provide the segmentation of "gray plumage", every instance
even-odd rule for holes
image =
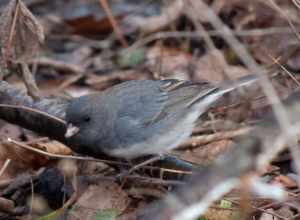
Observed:
[[[200,115],[204,113],[213,103],[225,93],[239,86],[253,82],[257,77],[251,76],[243,78],[236,83],[223,83],[215,86],[204,83],[200,84],[176,80],[152,80],[128,81],[113,87],[101,93],[92,94],[75,99],[71,103],[67,108],[66,117],[67,122],[80,129],[76,134],[70,136],[69,140],[75,151],[95,156],[104,153],[111,156],[129,159],[150,154],[159,154],[174,148],[190,136],[196,120]]]

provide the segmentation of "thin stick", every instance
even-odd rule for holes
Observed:
[[[111,10],[107,1],[108,0],[99,0],[99,2],[106,14],[111,24],[116,35],[118,39],[121,43],[124,48],[127,48],[128,46],[128,44],[124,37],[120,28],[117,22],[112,14]]]
[[[275,59],[272,55],[268,53],[269,57],[273,60],[273,62],[279,66],[285,73],[287,73],[288,76],[299,86],[300,86],[300,83],[297,79],[291,72],[287,70],[287,68],[282,65],[278,60],[279,59]]]
[[[67,159],[80,160],[89,161],[100,162],[109,164],[124,165],[128,166],[128,163],[119,162],[115,161],[102,160],[93,158],[76,156],[71,156],[55,154],[43,151],[44,150],[37,149],[21,142],[14,140],[13,141],[10,137],[6,140],[10,143],[12,143],[20,147],[37,153],[42,155],[47,156],[51,158],[60,159]]]
[[[128,48],[127,49],[131,51],[143,46],[151,42],[159,39],[176,38],[197,38],[205,36],[202,32],[198,31],[187,31],[183,32],[175,31],[164,31],[166,32],[162,32],[154,33],[142,39],[137,41]],[[273,27],[269,28],[261,29],[239,30],[233,30],[232,33],[237,36],[241,37],[250,36],[259,36],[270,35],[286,33],[295,33],[289,28],[291,27]],[[220,30],[213,30],[211,31],[207,31],[207,34],[211,36],[222,36],[227,33],[222,33],[222,31]]]
[[[246,49],[234,35],[227,25],[224,24],[221,20],[208,5],[201,0],[193,1],[194,0],[189,0],[189,3],[193,6],[202,9],[206,11],[206,15],[209,21],[216,30],[219,30],[224,33],[223,37],[224,39],[238,56],[245,65],[249,68],[251,72],[255,73],[260,78],[259,82],[264,92],[271,103],[278,103],[275,108],[272,104],[272,109],[275,115],[279,122],[279,124],[283,133],[286,134],[289,130],[291,124],[288,119],[288,117],[284,108],[274,88],[268,79],[266,75],[266,70],[258,65]]]
[[[233,138],[237,136],[244,135],[250,132],[251,130],[251,128],[247,127],[246,128],[242,128],[237,130],[221,132],[219,132],[212,134],[198,136],[194,136],[189,139],[183,143],[178,147],[178,149],[182,149],[198,147],[198,146],[210,143],[216,141],[220,141],[220,140]]]
[[[296,7],[300,10],[300,1],[298,0],[292,0],[292,1]]]
[[[30,96],[36,101],[39,101],[41,98],[40,92],[33,75],[29,69],[28,64],[23,62],[20,63],[22,74],[22,76],[29,95]]]
[[[129,166],[131,165],[128,163],[123,162],[106,160],[102,159],[98,159],[89,157],[83,157],[77,156],[63,155],[55,154],[47,152],[44,151],[30,146],[24,143],[9,138],[6,140],[10,143],[12,143],[19,147],[29,150],[42,155],[47,156],[54,159],[65,159],[80,160],[96,162],[99,162],[112,165]],[[177,173],[184,174],[192,174],[192,172],[191,171],[187,171],[172,169],[156,167],[148,166],[143,167],[147,169],[157,170],[161,170],[165,172]]]
[[[286,12],[281,9],[274,0],[268,0],[275,9],[286,19],[291,28],[298,39],[300,42],[300,37],[299,33],[298,33],[296,28],[293,23],[289,17]]]
[[[7,47],[8,48],[12,46],[12,42],[15,34],[16,28],[16,24],[19,13],[19,9],[20,9],[19,5],[19,1],[16,1],[15,12],[13,19],[13,20],[10,31],[9,36],[8,42],[7,42],[8,44],[6,45]]]
[[[11,161],[11,159],[6,159],[6,160],[0,171],[0,177],[1,177],[9,165]]]

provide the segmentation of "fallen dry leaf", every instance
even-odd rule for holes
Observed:
[[[227,63],[224,57],[224,56],[220,50],[212,50],[205,54],[205,55],[194,61],[195,74],[194,75],[194,80],[199,81],[203,81],[201,80],[207,81],[213,83],[217,83],[229,78],[230,79],[236,79],[238,78],[249,74],[249,71],[245,68],[241,66],[232,66],[228,64]]]
[[[49,161],[46,157],[40,154],[32,152],[28,150],[21,148],[20,147],[8,142],[2,142],[0,145],[0,166],[1,168],[6,160],[7,159],[11,159],[11,163],[10,164],[7,168],[4,173],[5,174],[1,176],[1,179],[9,178],[10,177],[14,178],[17,174],[22,173],[25,171],[35,169],[46,165]]]
[[[183,152],[180,156],[182,159],[193,162],[193,163],[205,165],[210,163],[219,155],[225,152],[230,147],[233,142],[230,140],[222,140],[220,141],[212,142],[212,143],[202,146],[197,147],[192,150],[187,150]]]
[[[206,220],[226,220],[239,219],[239,212],[235,210],[228,209],[224,209],[220,208],[221,209],[215,208],[209,208],[205,214],[204,216]]]
[[[56,141],[52,140],[54,141],[43,142],[34,144],[33,146],[40,149],[45,151],[49,153],[63,155],[70,155],[72,152],[72,150],[65,145],[57,141]]]
[[[149,49],[146,54],[147,66],[154,72],[161,71],[157,74],[162,77],[167,78],[175,78],[180,79],[187,80],[190,78],[188,72],[188,66],[191,65],[192,57],[191,55],[180,50],[165,47],[157,45]]]
[[[129,197],[127,195],[117,184],[110,181],[102,181],[97,185],[90,185],[74,206],[74,210],[72,211],[68,220],[88,219],[92,219],[95,215],[97,211],[112,209],[116,210],[120,215],[126,209],[130,201]]]
[[[44,41],[44,37],[43,28],[21,0],[12,0],[5,10],[7,12],[2,15],[2,23],[3,23],[0,27],[0,33],[1,45],[4,45],[1,51],[6,63],[7,64],[11,62],[22,62],[26,61],[36,55],[38,51],[40,44]]]

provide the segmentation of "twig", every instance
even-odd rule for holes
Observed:
[[[273,61],[275,63],[291,78],[299,87],[300,85],[300,83],[297,79],[291,72],[287,70],[287,68],[282,65],[278,60],[279,59],[275,59],[272,55],[268,53],[269,56]]]
[[[297,8],[300,9],[300,0],[292,0],[292,1]]]
[[[215,29],[224,33],[223,37],[228,44],[252,73],[256,73],[260,79],[261,86],[271,103],[280,103],[272,107],[276,118],[271,121],[264,121],[261,128],[246,138],[243,138],[239,148],[235,148],[228,152],[222,157],[220,157],[212,167],[202,172],[196,173],[194,181],[191,181],[187,187],[178,192],[176,198],[171,197],[170,200],[165,201],[166,207],[157,216],[162,216],[167,212],[169,217],[174,217],[175,212],[175,219],[194,219],[203,213],[212,202],[222,197],[224,193],[236,186],[240,183],[239,179],[245,175],[253,175],[253,172],[262,170],[280,150],[284,149],[287,142],[292,149],[296,147],[296,135],[299,135],[300,126],[295,125],[293,126],[290,120],[294,122],[298,120],[298,114],[299,106],[294,107],[299,102],[300,93],[295,93],[296,100],[290,99],[286,104],[293,118],[289,118],[286,110],[281,103],[274,89],[265,74],[266,70],[258,65],[245,48],[237,39],[230,30],[211,9],[202,0],[189,0],[188,2],[199,11],[206,13],[207,19]]]
[[[295,34],[299,41],[300,41],[300,34],[298,33],[296,28],[286,12],[283,11],[277,4],[274,0],[268,0],[275,9],[285,18],[293,31],[294,35]]]
[[[27,64],[22,61],[17,63],[20,64],[21,73],[27,89],[28,90],[28,94],[35,100],[40,100],[40,95],[39,90],[35,82],[34,78],[29,69]],[[20,13],[21,8],[20,1],[17,0],[16,2],[14,15],[12,24],[10,30],[8,41],[6,45],[5,44],[7,51],[11,52],[8,55],[12,55],[11,50],[14,38],[15,38],[18,19],[20,19]],[[9,60],[7,56],[6,58],[6,65]]]
[[[67,155],[62,155],[50,153],[30,146],[24,143],[8,138],[7,141],[14,144],[19,147],[26,149],[45,156],[55,159],[65,159],[80,160],[96,162],[99,162],[112,165],[117,165],[129,167],[131,165],[128,163],[122,162],[109,160],[99,159],[88,157],[73,156]],[[162,172],[166,172],[184,174],[190,174],[193,172],[180,170],[164,168],[149,166],[144,166],[143,168],[155,170],[161,170]]]
[[[2,167],[0,171],[0,177],[1,177],[9,165],[11,161],[11,159],[6,159],[6,160]]]
[[[244,135],[250,132],[251,130],[251,128],[245,127],[247,128],[242,128],[237,130],[221,132],[216,133],[212,134],[198,136],[194,136],[189,139],[183,143],[177,148],[180,149],[184,149],[192,147],[196,147],[202,145],[207,144],[211,142],[218,141],[220,140],[233,138],[237,136]]]
[[[107,1],[108,0],[99,0],[99,2],[106,14],[110,22],[117,37],[121,43],[123,47],[127,48],[128,46],[128,44],[122,33],[121,29],[120,29],[118,24],[113,15],[112,14],[111,10]]]
[[[216,48],[214,44],[214,43],[210,37],[209,33],[208,33],[200,22],[200,20],[198,18],[197,12],[194,7],[189,7],[190,10],[187,10],[185,14],[188,17],[192,20],[196,28],[198,33],[202,33],[199,36],[203,38],[209,50],[215,50]]]
[[[213,188],[210,192],[206,194],[204,198],[202,198],[200,202],[192,205],[175,216],[173,220],[179,220],[181,219],[190,220],[194,219],[203,214],[210,204],[215,201],[221,197],[226,193],[232,190],[233,188],[238,186],[243,187],[249,187],[249,189],[243,189],[245,190],[249,190],[256,193],[260,195],[266,196],[267,198],[278,199],[282,200],[286,198],[287,194],[283,189],[278,186],[274,185],[270,185],[262,182],[256,175],[249,174],[244,176],[243,179],[247,181],[245,185],[241,185],[243,183],[237,179],[229,179],[220,183],[220,184]]]
[[[284,124],[285,122],[285,118],[279,118],[277,117],[283,130],[284,134],[290,137],[290,141],[288,141],[289,147],[292,153],[293,161],[294,161],[296,170],[299,175],[300,173],[300,159],[299,161],[300,155],[300,150],[298,146],[298,140],[295,138],[296,137],[291,135],[291,133],[295,132],[291,130],[288,125],[290,124],[288,123]],[[269,1],[273,7],[281,13],[288,22],[291,28],[298,39],[300,42],[300,35],[297,31],[291,20],[287,14],[278,6],[274,0],[269,0]],[[277,106],[279,107],[277,109],[280,110],[281,106]],[[276,112],[274,108],[273,108],[274,111],[276,115]],[[280,115],[283,116],[285,115]]]
[[[68,78],[59,85],[58,88],[55,89],[55,92],[56,94],[62,91],[66,88],[72,84],[76,82],[84,76],[84,75],[82,72],[81,74],[77,74]]]
[[[174,180],[165,180],[157,178],[147,177],[136,175],[130,175],[126,176],[126,181],[131,181],[135,183],[137,182],[147,184],[155,185],[170,186],[170,185],[179,186],[184,184],[183,182]],[[95,175],[93,176],[88,176],[84,177],[90,185],[91,184],[99,182],[99,178],[100,179],[115,181],[117,180],[116,177],[111,176]]]
[[[159,39],[176,38],[199,38],[199,36],[203,37],[205,35],[201,32],[197,31],[165,31],[167,32],[162,32],[154,33],[142,39],[137,41],[128,48],[127,49],[131,51],[143,46],[151,42]],[[237,36],[241,37],[250,36],[259,36],[270,35],[286,33],[295,33],[289,28],[291,27],[273,27],[269,28],[261,29],[239,30],[233,30],[232,33]],[[211,36],[221,36],[225,34],[220,30],[213,30],[211,31],[207,31],[207,34]]]
[[[224,24],[221,20],[214,12],[211,8],[201,0],[189,0],[191,6],[202,10],[206,12],[206,15],[209,21],[216,30],[219,30],[224,33],[223,37],[224,39],[238,56],[243,63],[248,67],[250,71],[256,74],[260,78],[259,82],[264,92],[271,103],[278,103],[275,108],[272,104],[272,109],[278,120],[280,126],[283,133],[287,135],[291,124],[290,123],[288,117],[284,108],[274,88],[268,79],[266,75],[266,70],[258,65],[246,49],[233,34],[229,28],[229,27]]]
[[[13,140],[10,138],[8,138],[7,141],[16,145],[20,147],[37,153],[42,155],[47,156],[51,158],[60,159],[67,159],[80,160],[89,161],[100,162],[110,164],[120,165],[124,165],[128,166],[128,163],[124,163],[115,161],[102,160],[93,158],[76,156],[72,156],[55,154],[47,152],[44,151],[30,146],[21,142],[14,140]]]
[[[7,50],[11,52],[11,51],[13,39],[15,36],[16,29],[16,25],[19,14],[20,7],[19,2],[20,1],[16,1],[14,17],[13,16],[13,21],[11,26],[8,40],[7,45],[5,45]],[[9,59],[8,56],[7,58],[6,56],[6,63]],[[9,54],[12,55],[11,53]]]
[[[77,65],[68,63],[62,61],[56,60],[46,57],[38,57],[40,58],[36,58],[29,61],[29,64],[34,64],[44,66],[49,66],[62,71],[69,72],[73,73],[80,74],[84,73],[84,69]]]
[[[205,212],[205,211],[209,206],[212,203],[218,199],[231,190],[239,185],[240,181],[237,179],[230,179],[225,181],[224,181],[219,184],[216,186],[202,198],[200,202],[192,205],[188,207],[174,217],[173,220],[181,220],[183,219],[188,220],[195,219]],[[175,199],[176,202],[180,202],[181,201],[176,201],[178,199],[173,197],[172,199]],[[174,202],[173,200],[172,203]]]
[[[27,63],[22,62],[20,63],[22,74],[22,76],[26,87],[29,95],[30,96],[36,101],[39,101],[41,99],[40,94],[40,92],[37,86],[33,75],[30,71]]]

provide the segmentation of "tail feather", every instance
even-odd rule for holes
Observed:
[[[203,101],[203,99],[207,99],[208,106],[211,102],[212,103],[224,95],[224,94],[236,89],[240,87],[249,85],[257,81],[258,79],[257,75],[252,74],[240,78],[234,81],[227,81],[223,82],[216,86],[212,87],[205,91],[200,93],[196,96],[189,102],[187,106],[189,107],[201,101]]]

